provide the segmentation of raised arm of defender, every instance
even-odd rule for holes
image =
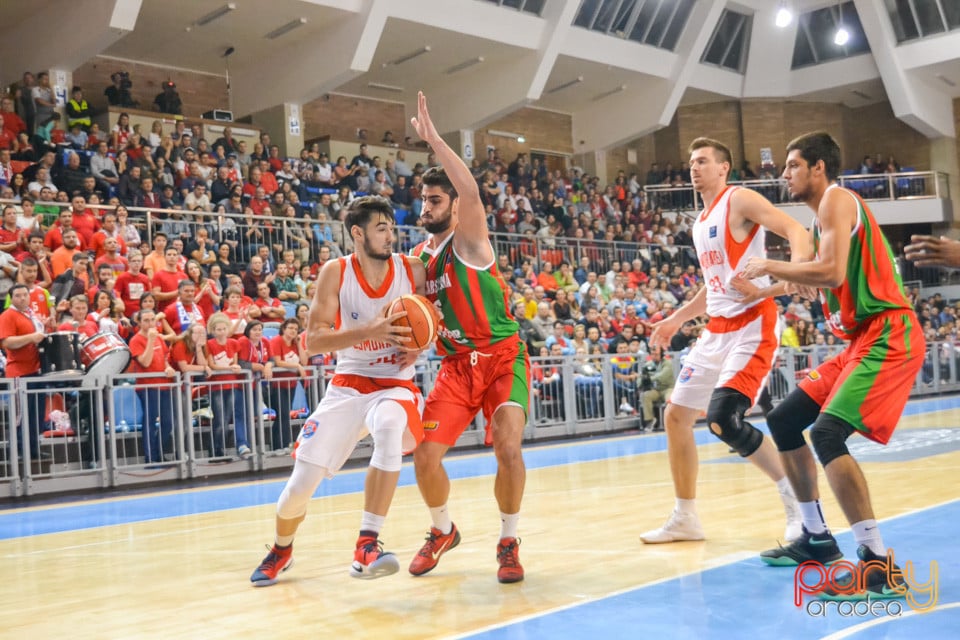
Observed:
[[[454,235],[455,246],[460,254],[474,264],[486,264],[493,261],[493,251],[489,241],[485,210],[480,196],[479,187],[469,168],[452,148],[439,135],[429,115],[426,99],[423,93],[418,93],[418,115],[410,120],[421,139],[430,145],[444,169],[458,195],[456,207],[459,232]]]

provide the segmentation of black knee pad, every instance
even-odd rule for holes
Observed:
[[[751,405],[751,400],[741,392],[728,388],[721,388],[714,391],[707,412],[707,420],[710,430],[722,441],[738,452],[743,457],[749,457],[762,445],[763,433],[742,419],[744,415]]]
[[[834,460],[849,453],[845,442],[855,430],[848,422],[829,414],[821,414],[817,419],[811,431],[811,439],[812,445],[822,466],[825,467]]]
[[[783,452],[797,449],[807,444],[803,436],[803,431],[817,420],[821,407],[809,397],[803,390],[798,388],[792,392],[777,406],[767,416],[767,423],[774,441],[779,451]]]

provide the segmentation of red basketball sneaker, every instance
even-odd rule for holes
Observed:
[[[373,579],[393,574],[399,570],[399,563],[394,554],[383,550],[383,546],[376,535],[372,535],[364,531],[358,539],[353,562],[350,571],[350,576],[361,579]]]
[[[277,581],[278,574],[285,571],[291,567],[293,563],[292,552],[292,545],[285,547],[279,547],[274,544],[267,555],[251,576],[250,579],[254,586],[259,587],[274,585]]]
[[[448,534],[444,534],[437,528],[431,527],[425,543],[409,565],[409,572],[413,575],[418,576],[427,573],[436,566],[441,556],[447,551],[457,546],[460,541],[460,534],[455,523]]]
[[[514,583],[524,580],[524,570],[520,563],[518,555],[518,548],[521,540],[515,538],[502,538],[498,544],[497,551],[497,558],[500,566],[498,570],[498,579],[500,583]]]

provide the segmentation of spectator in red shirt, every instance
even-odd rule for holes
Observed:
[[[156,325],[156,315],[152,309],[141,309],[138,315],[139,332],[133,336],[130,343],[131,359],[130,372],[135,373],[165,374],[167,379],[152,377],[139,379],[136,388],[143,410],[143,445],[146,463],[162,463],[165,451],[176,458],[177,454],[172,438],[175,414],[168,382],[176,376],[176,371],[169,365],[166,345],[161,338]],[[155,425],[159,419],[159,432]]]
[[[7,358],[5,374],[8,379],[37,375],[41,371],[38,345],[44,340],[44,327],[41,321],[35,316],[30,308],[30,299],[28,287],[22,284],[14,284],[9,291],[11,306],[0,314],[0,345],[5,351]],[[18,437],[21,442],[29,442],[29,450],[34,459],[43,457],[39,449],[39,435],[42,422],[45,416],[43,409],[44,394],[34,392],[28,394],[26,411],[20,411],[21,421],[18,427]],[[25,426],[29,436],[24,439],[22,432]]]
[[[194,324],[206,325],[206,320],[201,309],[195,302],[197,288],[194,282],[188,279],[183,279],[178,282],[177,288],[178,292],[178,299],[164,309],[164,315],[169,325],[177,335],[181,335]]]
[[[158,305],[157,310],[163,313],[169,305],[173,303],[179,294],[178,287],[180,281],[186,279],[186,274],[177,267],[181,255],[175,247],[167,247],[164,252],[165,263],[164,268],[154,274],[152,278],[152,292],[156,297]]]
[[[63,209],[60,213],[58,220],[47,232],[44,239],[44,245],[51,253],[63,245],[63,233],[70,229],[76,230],[73,224],[73,212],[69,209]],[[82,251],[85,247],[81,238],[78,246]]]
[[[270,348],[273,361],[274,379],[270,387],[270,406],[276,410],[277,414],[272,433],[272,445],[274,449],[287,448],[294,438],[290,428],[290,412],[298,378],[306,378],[305,365],[307,361],[306,352],[302,347],[299,339],[300,323],[295,319],[287,319],[282,323],[280,334],[270,339]]]
[[[126,317],[131,318],[140,310],[140,299],[143,294],[149,292],[151,287],[150,278],[142,272],[143,258],[141,253],[137,250],[132,250],[127,259],[128,269],[117,276],[114,290],[123,304]]]
[[[257,320],[248,322],[242,336],[237,340],[240,347],[239,362],[243,368],[251,370],[255,380],[272,380],[273,361],[271,355],[269,340],[263,337],[263,323]]]
[[[21,242],[21,232],[17,227],[17,209],[11,204],[3,205],[2,214],[2,222],[0,222],[0,251],[13,254],[19,249]]]
[[[221,457],[225,454],[226,426],[232,421],[234,425],[234,435],[238,455],[245,460],[253,455],[247,439],[246,425],[247,421],[247,411],[243,387],[248,385],[238,385],[237,381],[241,379],[238,375],[242,370],[239,360],[240,349],[237,341],[230,338],[231,320],[222,314],[214,314],[209,320],[209,329],[213,337],[207,341],[208,366],[213,372],[210,382],[210,400],[213,413],[213,457]]]
[[[89,304],[88,298],[84,295],[75,295],[69,299],[69,307],[68,314],[59,325],[57,331],[79,332],[84,339],[95,335],[99,332],[99,328],[96,322],[88,318]]]
[[[119,231],[117,213],[113,211],[107,211],[103,216],[101,227],[92,237],[89,246],[91,250],[95,251],[96,258],[100,258],[103,254],[105,250],[104,245],[107,238],[111,237],[116,239],[118,244],[118,253],[122,256],[126,256],[128,252],[126,244]]]
[[[222,312],[230,318],[233,323],[232,328],[232,335],[237,336],[244,335],[248,322],[260,316],[260,308],[255,305],[251,299],[243,294],[241,287],[234,283],[225,289],[223,298],[224,304]],[[231,281],[236,277],[231,276]]]
[[[74,195],[71,201],[73,214],[72,223],[73,228],[77,229],[83,239],[85,247],[89,246],[95,233],[100,230],[100,223],[97,217],[93,214],[92,210],[88,209],[86,199],[81,195]]]
[[[104,239],[103,250],[102,254],[97,257],[94,263],[96,269],[103,265],[109,266],[112,269],[114,277],[116,277],[128,270],[129,261],[120,254],[120,239],[110,236]]]
[[[207,344],[208,338],[206,328],[200,324],[195,324],[170,346],[169,361],[171,366],[183,374],[194,373],[210,376],[213,372],[208,363]]]
[[[537,277],[537,284],[543,287],[545,291],[549,293],[554,292],[560,287],[553,273],[553,266],[551,262],[545,261],[539,274]]]

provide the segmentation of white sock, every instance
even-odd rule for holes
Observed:
[[[379,534],[385,521],[386,516],[382,516],[371,513],[372,512],[363,511],[360,527],[360,531],[366,531]]]
[[[856,541],[858,545],[865,545],[874,553],[882,557],[886,556],[887,550],[883,542],[877,523],[876,519],[869,519],[852,524],[852,530]]]
[[[788,495],[795,498],[792,486],[788,478],[785,476],[776,482],[777,489],[781,496]]]
[[[696,514],[695,499],[686,499],[676,498],[675,510],[681,513],[684,513],[694,515]]]
[[[516,538],[517,534],[519,517],[519,513],[511,514],[506,514],[500,511],[501,525],[501,529],[500,538]]]
[[[275,535],[275,545],[279,547],[286,547],[291,545],[296,535],[291,535],[285,536]]]
[[[430,512],[433,524],[433,526],[444,534],[448,534],[452,531],[453,524],[448,512],[446,503],[439,507],[430,508]]]
[[[807,502],[798,502],[799,507],[803,518],[803,525],[808,532],[815,534],[823,533],[828,531],[822,511],[821,505],[819,500]]]

